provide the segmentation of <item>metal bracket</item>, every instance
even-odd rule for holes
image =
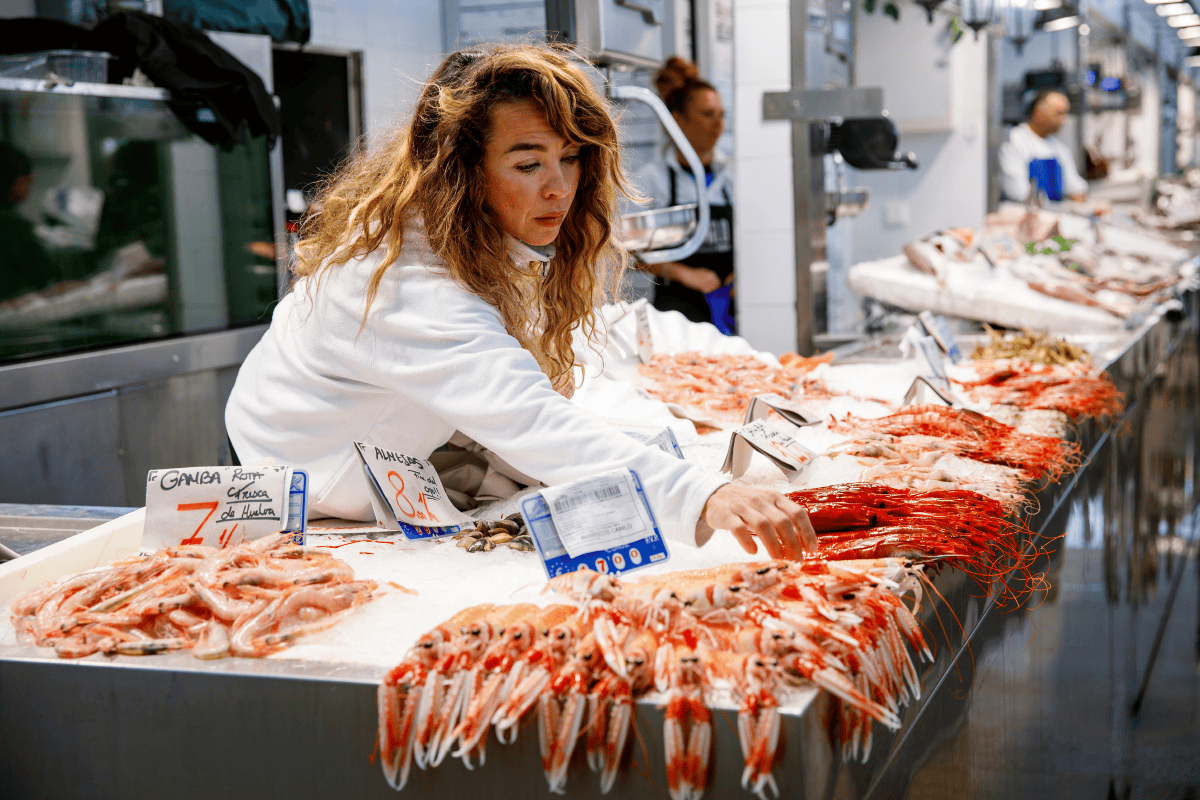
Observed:
[[[674,145],[687,161],[695,182],[697,197],[697,225],[690,238],[680,246],[665,250],[643,252],[638,255],[640,262],[648,264],[679,260],[686,258],[696,252],[703,243],[707,235],[710,222],[710,214],[704,168],[697,155],[671,114],[658,96],[643,87],[614,85],[610,77],[606,85],[609,96],[614,99],[637,100],[645,103],[651,107],[668,133]]]
[[[763,120],[775,120],[820,121],[835,118],[874,117],[884,115],[882,87],[853,87],[833,90],[795,90],[784,92],[768,92],[763,94]]]
[[[616,4],[642,14],[644,20],[647,24],[654,25],[659,25],[661,22],[657,15],[661,12],[661,4],[656,4],[656,8],[644,2],[638,2],[635,0],[615,0]]]

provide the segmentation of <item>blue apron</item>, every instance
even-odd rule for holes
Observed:
[[[732,284],[727,284],[707,294],[690,289],[677,282],[664,283],[659,280],[656,286],[654,306],[660,310],[678,310],[690,320],[698,322],[711,322],[725,335],[737,333],[731,294]],[[724,283],[733,272],[733,212],[727,186],[721,191],[725,205],[710,205],[710,227],[705,240],[698,251],[681,262],[689,266],[711,269]],[[675,170],[668,168],[670,187],[669,207],[678,205]]]
[[[1056,158],[1032,159],[1029,165],[1029,177],[1047,197],[1050,201],[1059,202],[1063,199],[1063,172],[1060,164]]]

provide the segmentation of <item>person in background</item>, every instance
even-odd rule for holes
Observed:
[[[734,275],[733,246],[733,189],[729,159],[715,147],[725,128],[723,103],[715,87],[700,78],[695,64],[673,55],[655,76],[655,84],[661,98],[704,166],[711,219],[707,237],[698,251],[686,259],[641,266],[655,277],[655,308],[679,311],[692,321],[713,323],[727,335],[735,332],[731,295]],[[651,202],[654,209],[696,202],[696,186],[686,159],[669,141],[663,151],[636,174],[634,181]]]
[[[1051,201],[1060,201],[1065,197],[1075,201],[1083,201],[1089,185],[1078,173],[1072,152],[1066,144],[1054,136],[1066,121],[1070,105],[1068,97],[1059,89],[1044,89],[1039,92],[1030,105],[1026,122],[1015,127],[1010,133],[1009,140],[1000,149],[1003,198],[1022,203],[1029,197],[1031,180],[1037,181],[1039,188]]]
[[[43,288],[53,280],[53,267],[48,254],[35,232],[34,225],[17,211],[17,206],[27,198],[33,183],[33,173],[31,161],[23,152],[6,143],[0,142],[0,301]]]

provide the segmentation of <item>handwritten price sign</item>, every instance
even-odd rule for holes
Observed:
[[[731,473],[735,479],[743,475],[749,466],[753,450],[757,451],[769,459],[784,472],[789,481],[793,481],[809,469],[816,457],[815,453],[796,440],[792,434],[798,429],[785,422],[779,422],[763,417],[743,426],[732,433],[722,471]]]
[[[448,497],[433,466],[427,461],[362,442],[354,442],[363,461],[366,476],[370,485],[373,506],[377,519],[385,528],[402,531],[407,538],[414,539],[442,536],[474,525],[474,520],[456,509]]]
[[[197,545],[221,547],[246,539],[256,539],[284,530],[295,530],[302,538],[305,526],[306,474],[284,466],[254,467],[198,467],[152,470],[147,475],[146,515],[143,545],[154,548],[177,545]]]

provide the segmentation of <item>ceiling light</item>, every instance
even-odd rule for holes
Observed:
[[[1165,20],[1170,27],[1176,28],[1180,28],[1200,25],[1200,15],[1193,13],[1188,15],[1169,17]]]
[[[1200,38],[1200,26],[1194,26],[1176,30],[1178,38],[1182,40],[1188,40]]]
[[[1184,61],[1184,65],[1187,67],[1200,67],[1200,55],[1196,55],[1187,57]]]
[[[1062,0],[1034,0],[1032,7],[1036,10],[1042,11],[1060,8],[1062,7]]]
[[[1045,23],[1042,27],[1043,31],[1050,32],[1065,30],[1078,26],[1082,19],[1077,15],[1072,15],[1055,19]]]
[[[1158,5],[1162,4],[1175,3],[1180,0],[1145,0],[1146,3],[1152,5]]]
[[[1157,6],[1156,13],[1160,16],[1167,17],[1193,13],[1195,12],[1189,2],[1173,2]]]

